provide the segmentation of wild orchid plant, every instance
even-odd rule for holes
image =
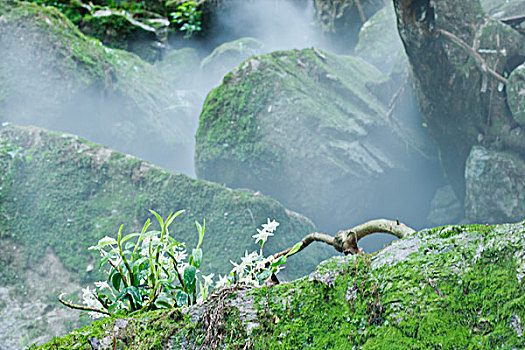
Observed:
[[[260,286],[273,274],[277,274],[283,267],[288,256],[294,254],[299,248],[298,244],[287,254],[276,259],[263,256],[263,247],[268,238],[273,235],[279,223],[269,219],[253,237],[259,245],[260,249],[249,254],[246,251],[239,264],[230,260],[234,267],[228,275],[224,276],[219,275],[218,283],[213,282],[214,273],[206,276],[198,274],[204,253],[200,247],[204,238],[205,224],[196,223],[199,238],[198,243],[186,262],[187,254],[185,244],[177,241],[169,235],[169,227],[175,218],[183,212],[172,213],[164,220],[157,212],[151,211],[157,220],[161,230],[148,230],[151,220],[147,220],[140,233],[134,233],[123,236],[121,225],[116,238],[105,237],[88,249],[99,250],[101,257],[100,268],[109,264],[107,281],[95,282],[95,289],[83,288],[83,301],[85,306],[76,305],[63,300],[62,295],[58,298],[65,306],[86,311],[94,318],[117,313],[132,313],[140,311],[187,306],[202,302],[207,298],[211,286],[217,289],[227,285],[240,284]]]

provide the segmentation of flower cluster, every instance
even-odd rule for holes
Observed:
[[[242,256],[240,264],[231,260],[229,261],[234,266],[229,274],[225,276],[219,275],[219,279],[214,288],[220,288],[226,285],[237,283],[254,286],[260,286],[270,277],[272,273],[277,274],[283,267],[285,260],[281,259],[275,262],[273,256],[265,257],[263,254],[263,247],[269,237],[274,235],[275,230],[279,225],[279,223],[268,218],[266,223],[261,225],[263,229],[257,229],[257,234],[252,236],[260,247],[259,252],[255,251],[249,253],[246,250],[243,258]]]
[[[102,257],[101,266],[105,264],[109,267],[107,281],[96,282],[93,290],[88,287],[82,290],[84,307],[67,303],[66,306],[88,311],[89,315],[95,318],[107,314],[134,312],[142,310],[188,306],[206,300],[210,289],[236,284],[260,286],[273,274],[278,273],[284,266],[287,256],[282,256],[275,260],[273,256],[264,257],[263,248],[268,238],[273,235],[279,223],[274,220],[268,219],[253,237],[260,247],[259,251],[246,252],[240,259],[240,263],[230,260],[233,266],[231,272],[226,276],[219,275],[216,283],[213,279],[216,274],[200,275],[199,269],[203,256],[201,248],[205,227],[196,223],[199,236],[199,242],[189,255],[184,244],[180,243],[170,236],[168,228],[174,218],[183,211],[172,214],[164,220],[156,213],[152,211],[160,225],[160,230],[147,230],[151,223],[148,219],[140,233],[134,233],[123,236],[120,228],[117,238],[105,237],[100,240],[97,245],[89,248],[99,251]]]

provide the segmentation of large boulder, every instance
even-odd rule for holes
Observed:
[[[522,64],[513,71],[509,78],[507,89],[507,98],[508,104],[512,114],[514,120],[519,124],[522,129],[525,129],[525,63]],[[525,133],[525,130],[522,132]]]
[[[167,29],[170,23],[167,19],[161,18],[141,19],[140,21],[133,17],[132,13],[122,10],[107,8],[93,11],[83,17],[79,24],[79,29],[85,34],[98,39],[107,46],[132,52],[148,62],[154,62],[161,59],[164,47],[163,39],[166,39]]]
[[[97,40],[86,37],[63,15],[53,7],[41,7],[31,3],[4,0],[0,1],[0,121],[36,125],[62,131],[72,132],[146,159],[173,170],[193,173],[193,142],[192,135],[196,127],[191,100],[187,98],[187,94],[173,88],[154,67],[128,52],[106,48]]]
[[[411,65],[415,95],[426,123],[438,146],[444,170],[460,201],[465,198],[465,162],[473,146],[478,145],[490,148],[506,148],[525,158],[525,140],[522,127],[507,105],[507,96],[512,97],[513,81],[507,79],[523,61],[525,42],[522,35],[511,27],[486,15],[478,1],[457,1],[453,0],[416,2],[409,0],[394,0],[397,15],[398,29]],[[487,194],[491,193],[492,188],[486,188]]]
[[[5,330],[0,337],[0,348],[17,349],[23,345],[6,347],[30,332],[26,341],[47,339],[64,331],[71,318],[62,312],[56,298],[59,291],[74,292],[79,290],[81,285],[102,279],[103,274],[97,271],[98,254],[87,249],[104,236],[115,237],[119,226],[124,223],[124,233],[137,232],[148,217],[154,219],[148,210],[153,209],[165,217],[171,212],[184,209],[185,213],[178,217],[170,228],[171,235],[191,249],[197,242],[196,222],[206,220],[206,231],[203,246],[204,254],[202,272],[226,273],[230,271],[229,259],[234,259],[258,248],[253,238],[257,228],[270,217],[281,224],[265,247],[266,254],[290,247],[308,233],[316,230],[310,219],[288,210],[275,200],[245,191],[235,191],[223,186],[166,171],[133,157],[81,139],[74,135],[48,131],[34,127],[8,127],[1,131],[0,156],[0,248],[0,295],[8,294],[10,298],[0,305],[0,330]],[[307,259],[298,259],[286,268],[288,278],[300,275],[312,270],[323,255],[321,247],[313,247]],[[87,267],[94,264],[95,268],[91,272]],[[60,271],[64,272],[60,278],[55,277]],[[31,312],[23,312],[32,306]],[[13,313],[13,307],[20,311]]]
[[[224,289],[211,296],[209,301],[188,310],[178,310],[150,313],[132,317],[117,317],[95,322],[91,327],[76,331],[65,337],[52,341],[39,349],[71,348],[75,346],[87,348],[92,336],[102,344],[122,346],[129,348],[189,349],[193,347],[231,349],[235,348],[258,349],[435,349],[502,348],[519,349],[523,347],[525,312],[525,256],[523,246],[525,239],[525,222],[495,226],[450,226],[421,231],[394,243],[376,255],[357,255],[330,259],[321,264],[314,273],[293,282],[270,287],[246,289]]]
[[[441,175],[432,157],[433,146],[416,114],[388,114],[392,93],[383,93],[388,82],[380,71],[360,58],[339,56],[315,49],[282,51],[249,59],[226,76],[220,86],[209,93],[201,114],[196,140],[195,164],[198,177],[234,187],[247,187],[275,197],[289,207],[307,215],[325,230],[332,230],[376,216],[399,216],[413,225],[422,225],[429,209],[428,205],[434,193],[437,180]],[[379,99],[373,92],[376,88],[383,91]]]
[[[340,53],[351,53],[357,43],[360,30],[368,19],[377,11],[385,6],[385,2],[381,0],[313,0],[315,17],[317,22],[329,43],[330,49]]]
[[[485,12],[489,14],[495,18],[504,18],[516,16],[525,15],[525,3],[520,0],[479,0]]]
[[[465,209],[467,219],[473,222],[513,222],[522,220],[525,214],[525,161],[517,155],[507,151],[497,151],[489,150],[481,146],[474,146],[471,151],[466,163],[465,175],[466,189]]]
[[[396,29],[396,16],[392,3],[390,3],[378,11],[365,22],[359,33],[359,40],[355,49],[356,54],[374,65],[384,72],[390,72],[396,64],[402,64],[404,68],[409,65],[405,54],[402,42]]]
[[[264,50],[264,44],[256,39],[247,37],[230,42],[224,43],[213,50],[212,53],[202,60],[200,67],[204,75],[213,83],[220,82],[223,76],[249,57],[262,54]]]

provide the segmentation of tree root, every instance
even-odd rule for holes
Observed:
[[[273,258],[276,259],[284,255],[289,256],[296,254],[313,242],[323,242],[334,247],[334,249],[347,255],[352,254],[357,254],[362,252],[359,248],[357,244],[360,239],[372,233],[389,233],[399,238],[403,238],[415,232],[415,230],[401,223],[397,220],[393,221],[385,219],[379,219],[370,221],[347,230],[341,230],[334,237],[323,233],[314,232],[307,235],[299,242],[300,248],[292,254],[289,254],[294,247],[289,248],[273,255]]]

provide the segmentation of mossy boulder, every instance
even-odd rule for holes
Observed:
[[[402,61],[404,66],[408,66],[408,61],[405,54],[402,42],[397,31],[396,24],[396,16],[392,2],[384,7],[369,18],[360,29],[359,36],[359,40],[355,49],[355,54],[373,64],[384,72],[390,72],[396,63]]]
[[[525,15],[525,4],[520,0],[480,0],[481,4],[485,12],[489,14],[495,18],[503,18],[522,15]]]
[[[215,79],[219,82],[221,81],[223,76],[246,59],[250,57],[262,54],[264,50],[264,44],[261,42],[253,38],[242,38],[237,40],[223,44],[214,49],[212,53],[202,60],[200,67],[202,72],[211,79]]]
[[[91,14],[85,15],[79,25],[80,30],[87,35],[98,39],[107,46],[132,52],[148,62],[154,62],[160,59],[164,50],[163,35],[167,33],[167,27],[170,25],[168,20],[160,18],[156,27],[149,24],[147,19],[135,19],[132,14],[124,10],[112,9],[94,10]]]
[[[116,344],[127,349],[187,349],[191,348],[298,349],[424,349],[431,348],[454,349],[522,348],[524,343],[525,297],[525,222],[493,226],[450,226],[421,231],[395,242],[376,255],[358,255],[334,258],[324,262],[310,275],[290,283],[284,283],[273,287],[225,289],[216,293],[204,304],[185,310],[154,312],[127,318],[109,318],[50,342],[39,349],[90,349],[89,341],[98,341],[106,349]]]
[[[193,173],[193,140],[191,136],[196,124],[192,117],[192,108],[155,68],[129,52],[107,48],[97,40],[86,37],[62,14],[53,7],[41,7],[31,3],[4,0],[0,0],[1,17],[0,30],[0,121],[18,124],[36,125],[56,130],[76,133],[128,153],[145,158],[166,168]]]
[[[244,255],[245,250],[252,251],[258,249],[253,238],[257,228],[270,217],[281,223],[277,231],[267,244],[267,254],[289,247],[316,228],[309,219],[286,209],[275,200],[243,191],[234,191],[223,186],[166,171],[138,159],[89,142],[70,134],[57,133],[34,127],[8,127],[1,130],[0,137],[12,148],[0,158],[3,163],[1,168],[0,237],[2,249],[15,246],[19,254],[9,258],[13,251],[2,251],[0,269],[0,285],[21,298],[17,303],[28,305],[34,296],[43,307],[34,311],[41,317],[57,306],[55,279],[39,278],[43,291],[32,295],[28,284],[29,271],[36,271],[49,254],[55,256],[63,271],[67,271],[72,282],[85,285],[104,277],[96,268],[90,272],[87,266],[99,260],[99,255],[87,249],[105,235],[115,237],[120,225],[124,223],[124,232],[129,233],[139,231],[147,217],[154,219],[148,210],[153,209],[165,217],[171,212],[184,209],[185,213],[178,217],[170,229],[172,236],[191,247],[197,243],[196,221],[206,220],[206,232],[203,246],[204,254],[202,272],[229,273],[231,266],[229,260]],[[288,277],[297,276],[313,269],[323,254],[322,249],[313,247],[311,256],[289,265],[285,271]],[[48,322],[66,322],[62,317],[48,317],[32,334],[32,340],[45,334]],[[21,338],[21,333],[8,334],[11,340]],[[64,284],[64,293],[75,289]],[[16,293],[20,289],[28,291],[28,295]],[[5,322],[16,322],[10,317]]]
[[[524,131],[525,127],[525,63],[522,64],[513,71],[509,78],[507,89],[507,93],[508,97],[507,99],[509,107],[511,111],[513,118],[520,126]]]
[[[344,0],[340,1],[324,0],[313,0],[316,21],[329,41],[330,48],[340,53],[351,53],[357,43],[360,30],[365,23],[372,15],[385,6],[385,2],[381,0]]]
[[[435,180],[440,177],[437,163],[431,159],[433,147],[417,115],[400,113],[387,116],[391,95],[380,93],[381,98],[374,94],[376,87],[388,85],[388,81],[380,71],[360,58],[340,56],[315,49],[282,51],[251,58],[227,75],[220,86],[210,92],[204,104],[196,137],[195,167],[198,177],[237,188],[251,188],[278,199],[289,207],[310,217],[324,230],[335,230],[374,216],[399,216],[412,225],[422,225],[429,209],[428,205],[435,191]],[[427,182],[419,187],[421,178],[426,178]]]

